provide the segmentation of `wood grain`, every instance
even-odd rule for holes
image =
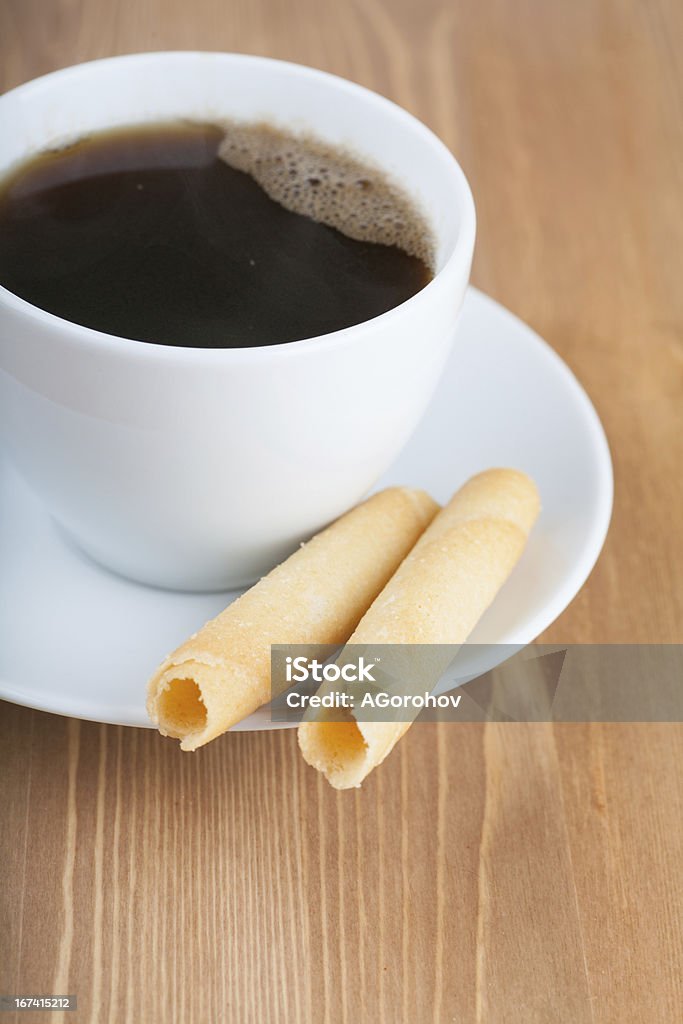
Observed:
[[[677,725],[449,725],[416,727],[360,793],[333,793],[302,763],[291,732],[228,736],[193,756],[151,733],[70,721],[4,704],[0,726],[1,827],[0,992],[77,992],[80,1008],[68,1022],[355,1024],[359,1021],[494,1024],[670,1024],[683,1016],[681,865],[683,861],[683,729]],[[617,494],[614,521],[604,554],[584,590],[543,638],[551,642],[683,641],[683,428],[683,290],[679,284],[683,242],[683,8],[671,0],[599,0],[549,4],[543,0],[482,0],[477,4],[398,0],[235,0],[1,0],[0,9],[2,87],[84,59],[144,49],[235,49],[301,61],[345,75],[393,97],[431,125],[457,153],[473,185],[480,223],[473,281],[526,319],[553,343],[587,387],[606,425],[615,462]],[[6,1015],[20,1024],[46,1019],[45,1014]]]

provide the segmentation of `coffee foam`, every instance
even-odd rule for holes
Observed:
[[[336,229],[353,239],[397,247],[423,261],[430,269],[434,269],[435,244],[433,234],[425,218],[401,188],[388,180],[384,172],[360,160],[348,152],[328,145],[311,136],[290,134],[268,123],[223,123],[226,133],[217,155],[233,168],[250,174],[271,198],[289,210]]]

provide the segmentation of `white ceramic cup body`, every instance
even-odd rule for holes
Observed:
[[[322,337],[262,348],[208,350],[147,344],[94,331],[41,311],[0,286],[0,424],[4,451],[68,535],[92,558],[128,577],[161,586],[182,589],[223,589],[255,580],[311,533],[358,501],[388,467],[415,428],[433,392],[454,339],[457,318],[468,279],[475,234],[474,206],[467,182],[452,155],[426,127],[394,104],[356,85],[312,69],[267,59],[234,54],[180,52],[131,55],[75,66],[26,84],[0,98],[0,173],[31,154],[98,129],[180,118],[266,120],[350,149],[386,171],[423,208],[437,238],[437,273],[428,286],[410,300],[371,321]]]

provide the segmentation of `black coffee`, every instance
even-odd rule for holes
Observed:
[[[169,345],[224,348],[271,345],[316,336],[366,321],[406,301],[431,279],[431,244],[428,229],[409,201],[382,178],[347,155],[258,126],[169,124],[99,133],[60,151],[42,154],[21,166],[0,186],[0,283],[32,304],[73,322],[130,339]]]

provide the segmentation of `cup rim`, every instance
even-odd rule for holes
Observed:
[[[362,337],[369,329],[374,330],[377,326],[390,327],[393,320],[428,300],[442,280],[457,262],[473,250],[476,230],[475,206],[469,183],[457,159],[437,135],[415,116],[385,96],[346,78],[306,65],[274,58],[229,51],[164,50],[137,52],[81,62],[32,79],[0,95],[0,106],[9,98],[18,98],[44,88],[56,79],[81,74],[88,69],[109,64],[123,65],[143,61],[192,60],[198,57],[227,58],[234,62],[283,67],[314,80],[324,80],[347,92],[352,93],[400,118],[449,164],[453,174],[454,196],[460,207],[460,223],[454,243],[442,266],[422,289],[400,304],[373,318],[336,331],[287,342],[250,347],[206,348],[149,343],[108,333],[73,322],[32,304],[0,284],[0,299],[6,306],[44,326],[70,330],[71,341],[117,354],[126,354],[135,359],[188,362],[227,363],[254,362],[277,355],[283,357],[323,348],[330,349]]]

